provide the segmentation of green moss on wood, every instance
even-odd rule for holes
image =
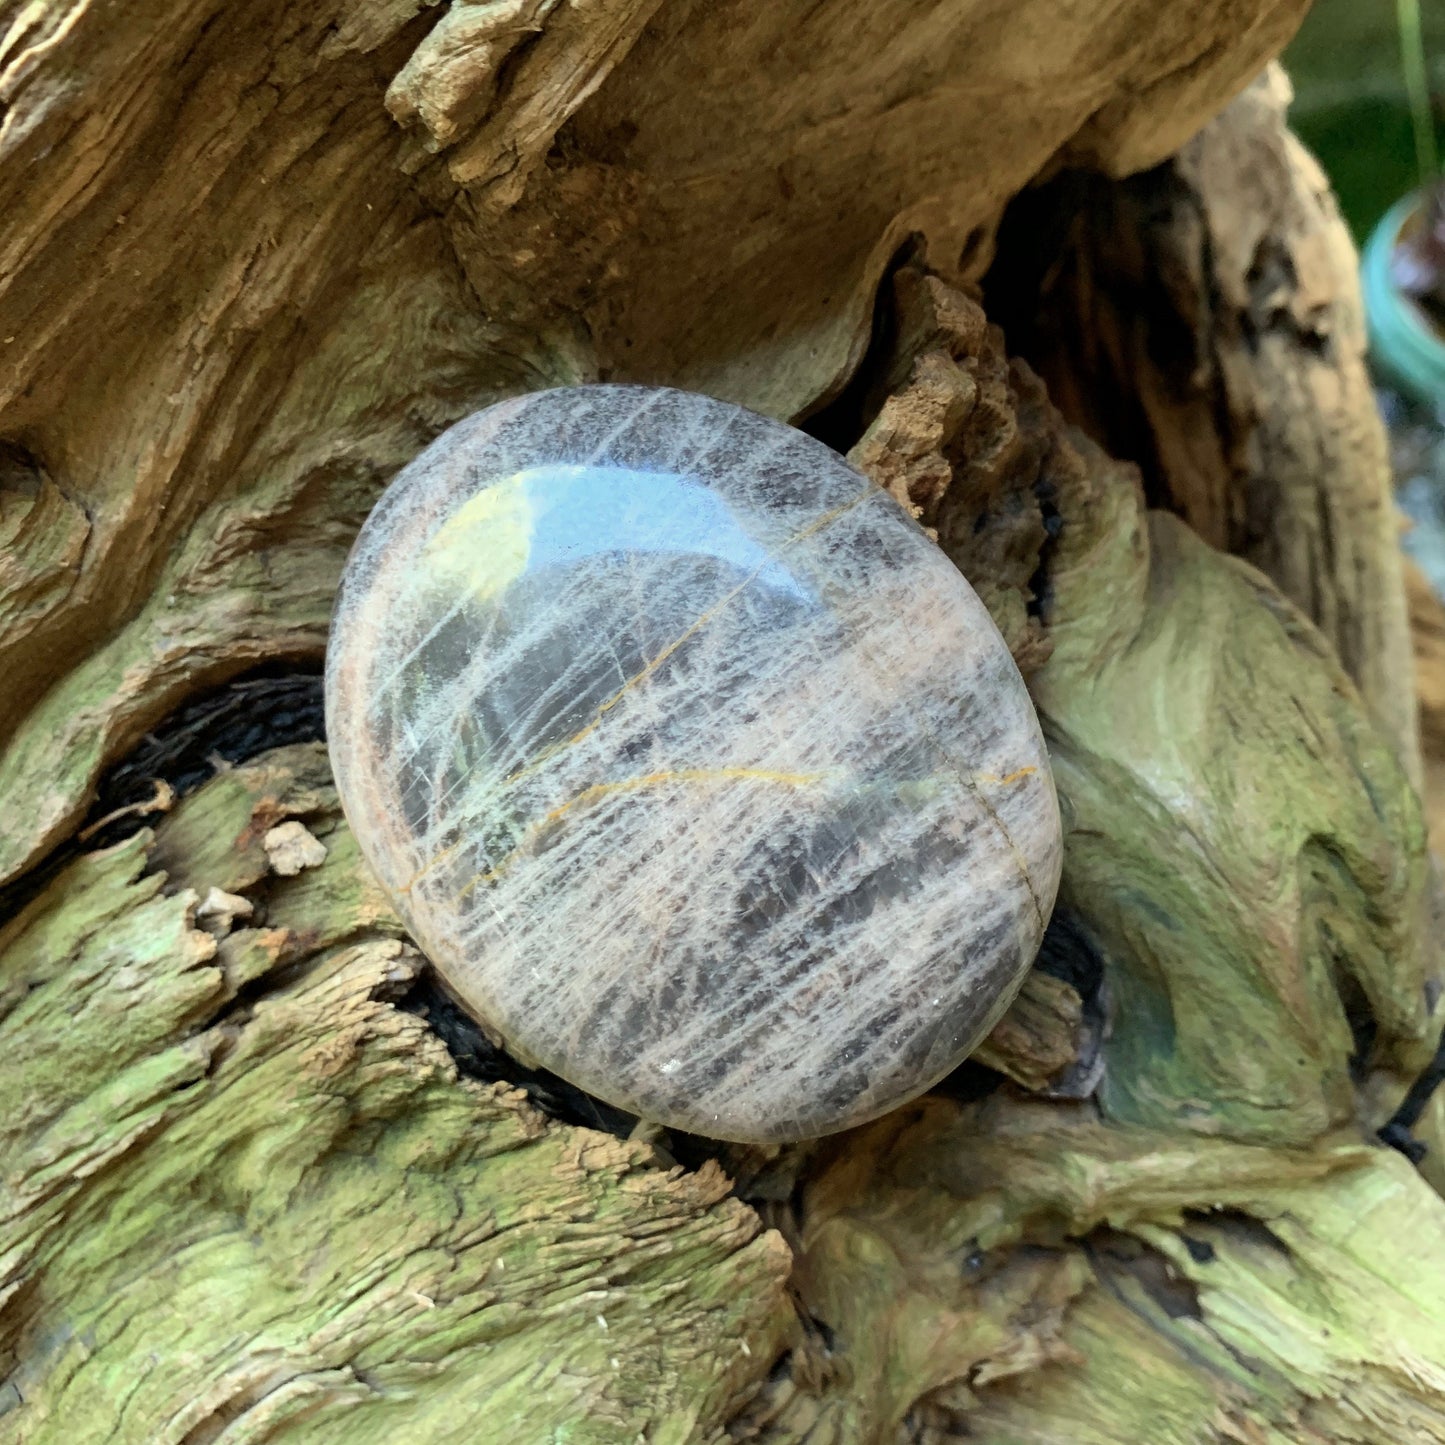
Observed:
[[[465,1082],[420,1019],[395,1007],[421,965],[415,952],[392,936],[338,821],[320,748],[297,748],[217,778],[150,835],[76,863],[8,930],[0,975],[14,1004],[0,1026],[0,1117],[5,1118],[0,1343],[7,1378],[0,1438],[71,1445],[77,1440],[366,1441],[468,1439],[622,1442],[696,1439],[699,1423],[722,1418],[770,1364],[791,1316],[781,1290],[789,1251],[737,1200],[716,1165],[687,1174],[638,1144],[548,1123],[514,1090]],[[293,879],[267,877],[249,835],[299,811],[329,840],[327,863]],[[199,890],[207,883],[252,894],[257,918],[219,941],[193,925]],[[174,860],[176,877],[144,872],[147,856]],[[250,1002],[237,990],[271,974],[270,986]]]
[[[1048,737],[1067,824],[1062,904],[1081,918],[1105,957],[1114,1008],[1102,1100],[1112,1118],[1296,1145],[1353,1116],[1351,1012],[1376,1026],[1368,1063],[1410,1073],[1428,1058],[1441,1025],[1431,1006],[1441,967],[1424,934],[1427,863],[1420,805],[1393,751],[1319,634],[1258,572],[1209,548],[1170,515],[1146,514],[1132,485],[1098,486],[1076,495],[1051,576],[1054,653],[1031,683]]]
[[[1082,1110],[997,1099],[971,1108],[933,1100],[874,1125],[818,1165],[805,1196],[799,1278],[804,1308],[824,1323],[844,1359],[866,1351],[867,1364],[808,1390],[794,1377],[774,1389],[780,1439],[809,1438],[804,1422],[824,1421],[827,1440],[970,1439],[993,1445],[1302,1445],[1424,1445],[1445,1439],[1445,1207],[1398,1154],[1343,1138],[1297,1152],[1102,1126]]]

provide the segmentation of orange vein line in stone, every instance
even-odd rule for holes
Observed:
[[[509,775],[503,782],[511,784],[527,776],[553,757],[586,738],[600,726],[606,714],[640,683],[646,680],[674,653],[757,579],[776,558],[770,557],[702,614],[637,673],[626,680],[616,692],[599,706],[592,720],[571,736],[547,748],[524,767]],[[779,553],[812,535],[878,493],[880,489],[871,483],[863,492],[819,517],[790,537],[777,548]]]
[[[649,676],[679,648],[724,609],[758,577],[774,559],[761,564],[740,583],[700,616],[681,634],[599,706],[592,720],[576,733],[544,750],[529,763],[506,777],[503,784],[512,784],[530,775],[553,757],[581,741],[600,726],[606,714],[630,691]],[[818,517],[788,538],[777,549],[781,552],[814,534],[880,492],[877,486],[871,483],[852,498]],[[407,895],[418,881],[466,843],[465,838],[430,860],[398,890]],[[483,875],[483,882],[497,875],[494,869],[491,875]],[[476,886],[477,879],[468,888]]]
[[[960,775],[970,791],[989,815],[1010,850],[1036,912],[1041,930],[1048,924],[1025,859],[998,811],[985,795],[979,785],[984,779],[978,776]]]
[[[421,879],[463,848],[472,840],[468,837],[464,837],[457,842],[449,846],[433,856],[404,883],[397,891],[406,896]]]
[[[741,780],[757,780],[789,787],[804,787],[817,784],[828,776],[826,772],[798,773],[744,767],[667,770],[637,777],[591,785],[545,814],[528,828],[523,839],[491,869],[478,874],[464,886],[458,896],[461,901],[479,886],[495,881],[526,848],[533,838],[576,808],[611,794],[636,791],[664,784]]]
[[[1037,770],[1037,766],[1029,765],[1015,770],[1003,776],[992,774],[978,774],[978,781],[992,785],[1001,786],[1009,785],[1027,776],[1035,774]]]

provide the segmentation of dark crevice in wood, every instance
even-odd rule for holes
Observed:
[[[1126,1308],[1138,1314],[1138,1307],[1129,1292],[1120,1287],[1124,1276],[1131,1277],[1169,1319],[1203,1320],[1198,1288],[1163,1254],[1136,1237],[1110,1228],[1100,1228],[1083,1240],[1085,1250],[1104,1284]]]
[[[137,808],[105,822],[110,816],[155,797],[158,782],[168,785],[177,800],[213,778],[219,766],[241,764],[275,747],[325,739],[320,667],[276,663],[259,668],[192,699],[146,735],[135,749],[103,777],[94,803],[82,826],[41,864],[0,889],[0,923],[14,916],[78,855],[113,846],[154,820],[154,815]]]
[[[564,1123],[594,1129],[626,1139],[637,1124],[637,1117],[590,1095],[545,1069],[529,1068],[498,1047],[446,989],[434,971],[427,968],[397,1005],[423,1019],[438,1037],[464,1076],[486,1083],[505,1082],[523,1089],[532,1104],[550,1117]]]
[[[12,439],[0,438],[0,492],[8,492],[31,498],[39,491],[45,475],[45,471],[38,459],[22,444]],[[4,108],[0,107],[0,117]]]
[[[1036,567],[1029,580],[1026,607],[1027,614],[1047,626],[1052,603],[1051,558],[1064,528],[1064,518],[1059,509],[1055,486],[1042,468],[1033,488],[1033,493],[1039,507],[1045,538],[1039,549]]]
[[[324,740],[323,681],[319,668],[268,666],[248,673],[187,703],[146,736],[138,746],[102,780],[88,823],[152,795],[157,781],[163,781],[182,797],[213,777],[219,764],[239,765],[275,747]],[[135,829],[137,821],[120,821],[92,837],[91,847],[104,847]]]
[[[963,1103],[970,1103],[986,1098],[995,1092],[1007,1082],[1004,1075],[987,1066],[967,1058],[934,1086],[930,1092]]]
[[[1104,959],[1081,917],[1064,901],[1056,905],[1034,966],[1039,970],[1070,985],[1083,1001],[1086,1013],[1100,1009],[1105,977]]]
[[[599,1099],[544,1068],[527,1066],[499,1047],[449,991],[439,975],[429,966],[396,1002],[397,1006],[423,1019],[445,1047],[463,1076],[485,1083],[503,1082],[522,1089],[534,1107],[559,1123],[596,1130],[624,1139],[630,1137],[639,1124],[638,1116]],[[728,1150],[727,1144],[669,1129],[659,1141],[661,1152],[685,1169],[693,1171]]]
[[[1443,1031],[1437,1051],[1430,1063],[1414,1081],[1394,1115],[1377,1133],[1381,1141],[1402,1153],[1418,1166],[1427,1155],[1427,1145],[1414,1137],[1412,1131],[1435,1093],[1445,1081],[1445,1033]]]
[[[1272,1253],[1286,1260],[1294,1257],[1290,1246],[1259,1217],[1236,1208],[1195,1209],[1187,1208],[1182,1212],[1186,1225],[1194,1227],[1195,1233],[1188,1237],[1189,1253],[1198,1262],[1213,1262],[1217,1252],[1215,1245],[1205,1237],[1211,1233],[1230,1243],[1242,1245],[1261,1253]]]
[[[895,252],[881,278],[875,293],[869,342],[855,369],[836,396],[796,423],[800,429],[844,455],[858,442],[877,415],[888,393],[883,383],[894,360],[898,338],[898,319],[892,278],[902,269],[913,264],[924,264],[924,238],[912,233]]]
[[[1023,358],[1047,383],[1051,400],[1066,417],[1113,457],[1139,465],[1149,506],[1171,508],[1171,499],[1153,428],[1130,387],[1127,358],[1112,353],[1115,339],[1109,329],[1088,324],[1095,301],[1118,306],[1120,296],[1128,296],[1128,325],[1135,329],[1161,378],[1171,378],[1186,390],[1196,382],[1198,342],[1179,312],[1169,281],[1144,253],[1152,227],[1190,197],[1168,164],[1120,182],[1094,172],[1067,170],[1014,198],[1001,221],[994,261],[983,282],[984,306],[991,320],[1005,329],[1011,355]]]
[[[1094,1093],[1103,1077],[1104,1048],[1109,1026],[1109,1000],[1106,959],[1081,917],[1065,902],[1057,903],[1033,967],[1069,985],[1081,999],[1082,1013],[1077,1056],[1065,1071],[1051,1082],[1050,1096],[1062,1098],[1087,1098]]]

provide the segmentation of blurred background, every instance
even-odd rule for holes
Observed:
[[[1417,16],[1428,89],[1437,102],[1432,115],[1438,154],[1445,149],[1445,126],[1438,98],[1445,96],[1445,0],[1421,0],[1417,7],[1398,7],[1394,0],[1317,0],[1284,58],[1297,92],[1291,115],[1296,130],[1325,165],[1360,246],[1392,204],[1418,184],[1412,105],[1402,45],[1402,25],[1407,33]]]
[[[1284,58],[1297,94],[1291,117],[1296,131],[1324,165],[1362,253],[1362,278],[1380,403],[1391,431],[1399,504],[1409,524],[1403,544],[1439,596],[1445,596],[1445,184],[1439,177],[1445,142],[1445,0],[1317,0]]]

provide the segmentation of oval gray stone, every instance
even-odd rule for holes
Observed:
[[[589,386],[528,395],[484,410],[446,432],[399,475],[364,526],[345,573],[327,659],[327,727],[340,797],[364,855],[450,988],[514,1053],[643,1118],[716,1138],[769,1142],[821,1135],[875,1117],[921,1092],[954,1067],[996,1021],[1035,955],[1056,893],[1061,853],[1060,821],[1044,743],[1023,682],[997,630],[969,584],[897,504],[825,446],[788,426],[695,394],[628,386]]]

